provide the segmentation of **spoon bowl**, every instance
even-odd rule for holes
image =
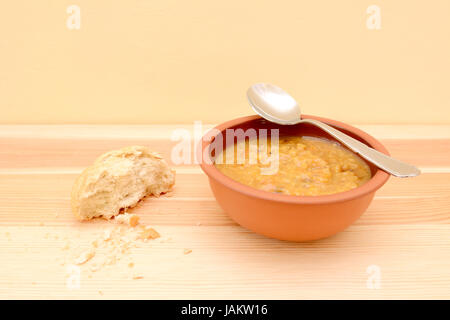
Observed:
[[[248,89],[247,94],[248,99],[251,106],[255,112],[267,120],[278,124],[287,125],[293,125],[299,123],[301,120],[301,115],[300,108],[294,98],[280,88],[274,85],[261,83],[253,85]]]

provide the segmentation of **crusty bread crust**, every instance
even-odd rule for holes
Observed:
[[[160,155],[142,146],[132,146],[108,152],[98,157],[92,165],[84,170],[74,183],[71,196],[71,205],[74,215],[80,220],[89,220],[95,217],[102,217],[108,219],[119,214],[120,210],[135,206],[145,195],[153,195],[157,196],[170,190],[175,182],[175,173]]]

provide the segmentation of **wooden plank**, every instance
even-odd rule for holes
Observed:
[[[27,139],[21,138],[0,138],[0,168],[58,167],[85,167],[92,163],[94,159],[103,153],[113,149],[117,149],[129,145],[145,145],[161,153],[170,164],[174,165],[170,154],[177,142],[165,140],[131,139],[100,140],[92,139],[88,140],[76,139],[44,139],[31,137]],[[434,139],[404,140],[388,139],[382,141],[393,157],[420,166],[450,167],[450,139]],[[194,143],[191,147],[191,164],[194,164]]]
[[[17,198],[17,201],[24,200],[28,198],[34,198],[69,199],[71,188],[78,174],[76,173],[62,174],[35,174],[31,172],[27,174],[4,174],[0,173],[0,198],[4,196],[13,197]],[[377,191],[376,197],[440,197],[450,195],[450,173],[424,173],[417,177],[410,179],[404,179],[391,177],[385,185]],[[175,201],[178,198],[197,198],[201,199],[206,198],[212,198],[213,196],[209,186],[208,177],[200,170],[196,170],[197,173],[184,172],[186,171],[178,167],[177,172],[175,189],[171,193]]]
[[[239,227],[200,227],[162,226],[157,229],[162,235],[172,237],[168,242],[151,242],[133,250],[131,255],[136,269],[144,278],[135,280],[131,279],[129,270],[121,262],[92,274],[86,266],[81,267],[80,289],[71,290],[67,287],[68,265],[61,265],[65,253],[61,248],[68,237],[81,246],[85,246],[97,236],[99,225],[83,224],[81,228],[25,227],[3,227],[0,236],[0,258],[2,265],[0,276],[0,298],[123,298],[132,299],[165,298],[278,299],[331,299],[354,298],[361,299],[450,298],[450,262],[448,258],[450,247],[450,225],[370,226],[353,226],[346,231],[325,240],[307,243],[291,243],[266,238],[247,231]],[[369,265],[379,269],[380,289],[371,289],[367,284],[371,275],[367,272]],[[183,254],[183,248],[193,249],[190,255]],[[5,229],[9,234],[9,238],[4,235]]]
[[[450,223],[450,185],[446,182],[450,178],[450,174],[425,174],[417,178],[408,180],[391,178],[386,186],[386,190],[381,189],[377,194],[375,199],[367,211],[356,223],[360,225],[385,224],[438,223]],[[55,225],[76,224],[70,210],[70,191],[76,175],[0,175],[0,222],[5,225],[12,225],[44,223]],[[177,176],[177,183],[173,193],[159,198],[148,197],[135,208],[130,211],[141,215],[144,222],[160,225],[236,225],[223,211],[216,202],[207,182],[207,177],[202,174],[182,174]]]
[[[450,197],[445,198],[423,199],[399,198],[375,199],[365,213],[354,224],[361,225],[425,224],[450,224]],[[213,199],[193,201],[182,199],[176,200],[148,199],[129,211],[140,215],[143,222],[155,225],[199,225],[220,226],[237,225],[226,214]],[[69,200],[37,199],[30,198],[26,203],[11,202],[11,198],[3,198],[0,213],[0,224],[5,225],[37,225],[41,223],[60,226],[77,224],[70,211]]]

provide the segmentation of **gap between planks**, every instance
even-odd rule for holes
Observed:
[[[21,175],[44,174],[54,175],[57,174],[79,174],[87,167],[29,167],[27,168],[0,168],[0,175]],[[202,169],[198,166],[173,166],[177,174],[203,174]],[[440,167],[427,167],[419,167],[422,173],[450,173],[450,166]]]
[[[194,129],[194,123],[186,124],[148,125],[0,125],[0,138],[34,138],[57,139],[69,139],[73,138],[80,139],[139,139],[162,140],[170,140],[175,130],[187,130],[193,137]],[[450,139],[450,125],[428,125],[420,124],[404,125],[400,124],[396,125],[386,125],[354,124],[352,125],[379,139]],[[214,124],[202,124],[203,133],[204,132],[214,127]]]

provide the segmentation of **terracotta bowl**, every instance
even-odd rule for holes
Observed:
[[[216,169],[211,159],[210,152],[210,144],[217,136],[217,132],[221,132],[225,138],[225,129],[280,129],[279,134],[316,136],[334,140],[331,136],[313,126],[306,124],[283,126],[271,123],[257,116],[249,116],[240,118],[218,125],[216,135],[209,133],[202,140],[202,156],[201,167],[208,176],[211,188],[219,204],[233,220],[242,226],[255,232],[266,236],[282,240],[297,241],[304,241],[315,240],[328,237],[345,229],[361,216],[367,208],[372,200],[376,191],[388,180],[389,175],[367,162],[371,170],[372,178],[365,184],[349,191],[329,195],[313,196],[293,196],[280,194],[259,190],[242,184],[226,176]],[[338,129],[381,152],[388,154],[386,148],[377,140],[365,132],[344,123],[328,119],[304,115],[303,118],[317,119]],[[224,147],[235,141],[223,141]]]

